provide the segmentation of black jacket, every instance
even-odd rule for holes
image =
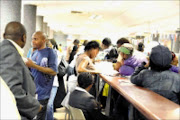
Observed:
[[[86,119],[87,120],[106,120],[111,119],[101,113],[100,109],[100,105],[96,102],[94,97],[88,93],[83,91],[75,90],[71,93],[69,101],[69,104],[70,106],[81,109],[83,112]]]
[[[36,90],[34,82],[30,74],[30,72],[29,70],[23,61],[23,60],[15,47],[10,41],[6,40],[5,40],[0,43],[0,75],[6,83],[12,92],[15,97],[17,103],[17,107],[22,118],[26,118],[30,119],[34,118],[37,114],[39,110],[40,104],[36,98],[35,100],[35,90]]]

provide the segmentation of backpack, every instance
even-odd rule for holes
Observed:
[[[58,76],[62,77],[67,73],[67,69],[69,65],[66,61],[63,55],[60,63],[59,62],[58,69]]]

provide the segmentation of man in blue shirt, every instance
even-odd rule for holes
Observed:
[[[46,35],[42,32],[38,31],[33,34],[32,39],[33,47],[37,49],[38,50],[34,51],[31,57],[31,61],[29,58],[26,64],[26,65],[31,68],[31,72],[34,78],[34,79],[36,86],[36,92],[38,95],[38,99],[41,104],[44,105],[44,110],[43,108],[42,112],[37,115],[37,119],[44,120],[46,115],[46,108],[51,91],[53,83],[54,77],[57,73],[57,54],[52,49],[48,48],[46,48]]]

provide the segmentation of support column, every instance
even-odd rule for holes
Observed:
[[[1,28],[0,31],[1,35],[0,36],[0,41],[3,40],[3,35],[5,27],[7,24],[8,23],[12,21],[16,21],[21,22],[21,2],[22,4],[21,0],[1,0],[0,3],[0,17],[1,15],[0,24]]]
[[[176,41],[174,41],[173,46],[173,51],[176,53],[178,53],[180,48],[180,31],[176,31],[176,36],[177,34]]]
[[[24,48],[25,54],[24,52],[24,56],[26,56],[28,51],[31,47],[32,35],[35,31],[36,27],[36,11],[37,7],[34,5],[24,5],[24,11],[23,20],[23,24],[24,24],[27,31],[27,35],[26,44]]]
[[[54,37],[54,31],[50,29],[49,38],[49,39],[53,39]]]
[[[177,37],[177,40],[175,41],[178,41],[178,46],[177,46],[179,50],[178,52],[179,56],[178,54],[179,67],[180,67],[180,30]]]
[[[48,25],[47,30],[47,35],[49,39],[50,33],[50,27]]]
[[[179,51],[179,57],[178,55],[179,66],[180,68],[180,49]]]
[[[43,31],[43,16],[36,16],[36,31]]]
[[[43,24],[43,31],[47,36],[47,23],[45,21]]]

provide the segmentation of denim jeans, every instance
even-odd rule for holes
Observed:
[[[53,117],[54,112],[53,105],[54,100],[57,92],[57,86],[53,86],[51,90],[51,94],[47,105],[46,117],[45,120],[54,120]]]

